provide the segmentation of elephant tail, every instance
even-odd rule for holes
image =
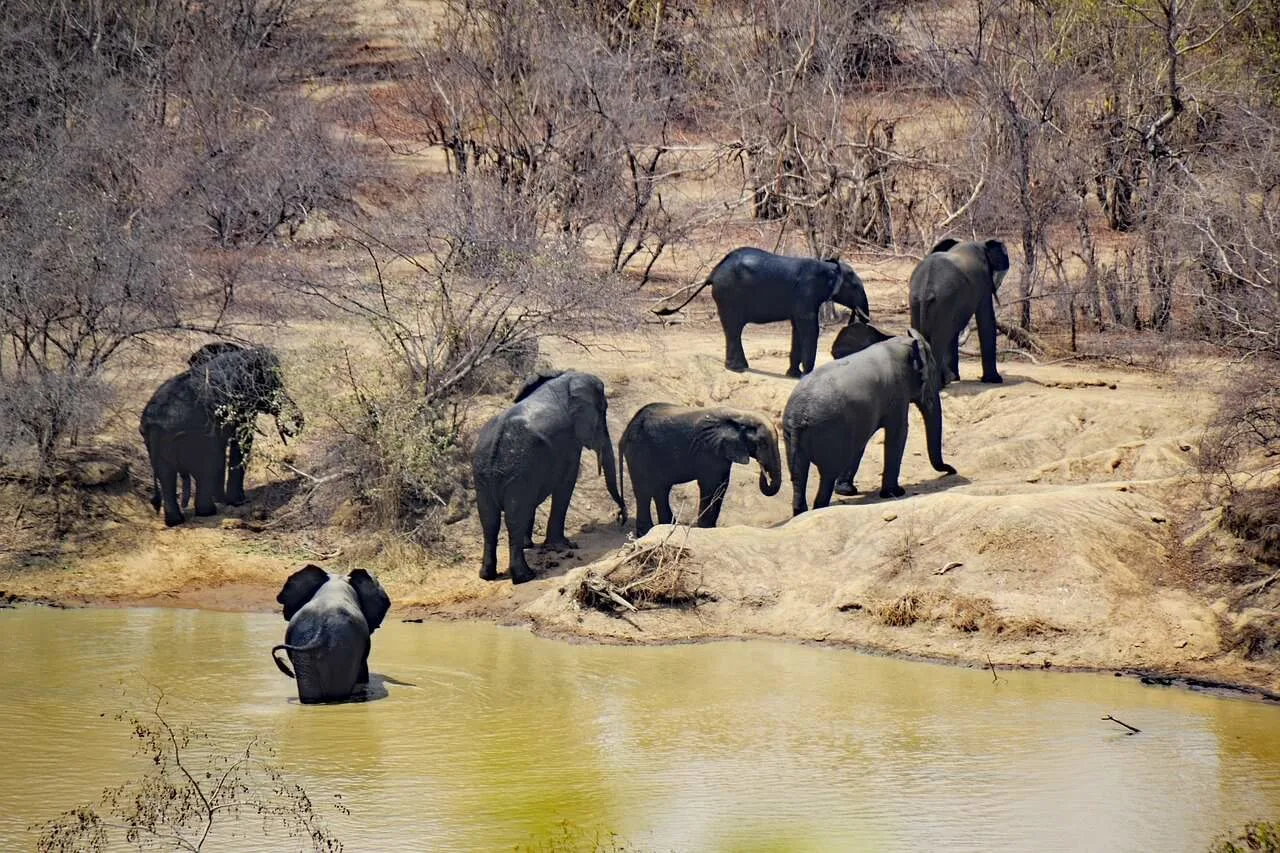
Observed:
[[[707,285],[712,283],[710,276],[707,279],[703,280],[686,300],[678,306],[674,308],[667,308],[655,310],[653,313],[659,316],[667,316],[675,313],[681,310],[699,294]]]
[[[289,652],[301,652],[310,651],[319,647],[320,643],[314,643],[304,646],[297,646],[285,643],[281,643],[273,647],[271,651],[272,659],[283,674],[291,678],[295,678],[295,675],[283,661],[279,658],[277,653],[281,650],[285,650]]]

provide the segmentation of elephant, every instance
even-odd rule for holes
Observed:
[[[271,651],[272,659],[281,672],[296,680],[299,701],[306,704],[347,699],[359,684],[367,684],[369,680],[368,661],[371,645],[371,635],[381,624],[390,606],[390,599],[375,576],[364,569],[354,569],[346,576],[331,574],[319,566],[307,564],[288,578],[275,599],[283,606],[283,616],[288,622],[284,643],[274,646]],[[293,671],[277,656],[283,649],[293,665]]]
[[[178,475],[193,476],[196,482],[196,515],[213,515],[219,502],[244,503],[244,462],[251,450],[254,422],[259,413],[274,415],[282,439],[301,430],[304,417],[284,391],[278,359],[268,348],[234,348],[204,360],[195,367],[164,382],[152,396],[143,411],[139,426],[153,470],[153,494],[150,502],[158,512],[163,506],[166,527],[186,521],[176,495]]]
[[[868,323],[853,316],[848,323],[837,335],[831,347],[831,354],[833,359],[838,359],[862,350],[879,342],[890,339],[891,335],[886,334]]]
[[[218,341],[203,345],[191,354],[188,359],[188,368],[196,368],[218,356],[228,352],[235,352],[242,351],[243,347],[235,343],[224,341]],[[180,506],[184,511],[189,505],[191,490],[191,473],[182,469],[179,473],[181,489]],[[158,489],[153,495],[153,505],[159,506],[159,494]],[[286,436],[283,429],[280,434],[283,441]],[[243,456],[249,455],[242,447]]]
[[[510,577],[515,585],[531,580],[535,576],[523,553],[531,545],[536,508],[550,496],[551,504],[544,548],[573,548],[577,546],[566,538],[564,528],[568,506],[577,481],[582,448],[594,449],[609,492],[618,507],[619,524],[625,524],[628,512],[616,478],[618,472],[607,422],[607,404],[603,381],[591,374],[570,370],[539,373],[525,383],[515,397],[513,406],[489,420],[480,430],[472,460],[477,509],[484,536],[484,554],[479,576],[485,580],[496,580],[498,531],[504,516],[509,543]]]
[[[746,371],[748,364],[742,344],[742,332],[747,324],[791,321],[792,331],[787,377],[798,377],[814,370],[819,332],[819,308],[830,300],[847,307],[864,320],[870,320],[869,305],[862,280],[852,268],[835,258],[825,259],[785,256],[750,247],[740,247],[727,254],[687,300],[678,307],[655,311],[661,317],[682,310],[709,283],[726,340],[725,368],[735,372]]]
[[[793,390],[783,412],[783,433],[793,490],[793,516],[807,511],[807,486],[810,463],[818,467],[820,480],[814,508],[828,506],[837,478],[844,474],[851,483],[869,439],[882,427],[885,431],[885,454],[880,494],[883,499],[905,495],[898,481],[908,430],[909,403],[915,403],[924,417],[929,460],[935,470],[950,475],[956,470],[942,460],[942,415],[936,369],[928,343],[916,330],[909,330],[907,335],[894,337],[827,364],[800,381]]]
[[[624,477],[623,467],[629,466],[632,486],[636,499],[635,536],[643,536],[653,525],[649,504],[656,502],[659,523],[668,524],[674,520],[668,496],[673,485],[697,480],[699,487],[698,527],[715,528],[730,479],[731,465],[755,458],[760,463],[759,488],[766,497],[776,495],[781,485],[781,461],[776,433],[771,423],[756,414],[724,408],[693,408],[658,402],[643,406],[626,426],[618,446],[620,482]]]
[[[921,332],[933,350],[940,376],[941,388],[959,378],[959,337],[976,313],[983,368],[982,383],[999,383],[1003,381],[996,367],[996,326],[995,305],[1000,284],[1011,266],[1005,245],[997,240],[960,242],[953,239],[945,239],[938,243],[913,271],[909,284],[911,326]]]

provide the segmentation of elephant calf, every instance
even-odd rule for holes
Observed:
[[[687,300],[676,308],[657,310],[656,315],[665,316],[680,310],[709,284],[726,340],[725,369],[737,372],[746,371],[748,364],[742,344],[742,333],[747,324],[791,321],[792,333],[787,376],[797,377],[814,370],[819,332],[819,309],[826,302],[833,301],[847,307],[864,320],[870,320],[868,301],[862,280],[852,268],[838,260],[785,256],[750,247],[741,247],[727,254]]]
[[[299,700],[304,703],[344,700],[350,697],[357,686],[369,681],[368,658],[371,647],[371,635],[381,624],[390,606],[390,599],[374,575],[363,569],[354,569],[348,576],[333,575],[313,564],[308,564],[288,578],[277,597],[288,625],[285,642],[272,648],[272,659],[284,674],[296,679]],[[280,650],[286,651],[294,668],[293,672],[276,656]]]
[[[941,445],[942,416],[936,370],[928,344],[914,329],[907,334],[876,343],[861,351],[822,366],[796,385],[784,409],[783,428],[793,489],[793,513],[797,515],[807,510],[807,485],[810,463],[818,467],[820,480],[814,508],[827,507],[838,478],[846,477],[851,484],[868,441],[880,428],[885,430],[881,498],[897,497],[906,493],[897,482],[907,437],[909,404],[915,403],[924,416],[929,459],[935,470],[954,475],[955,469],[943,461]]]
[[[781,485],[781,461],[774,427],[758,415],[724,408],[705,409],[684,407],[666,403],[650,403],[639,410],[627,426],[619,442],[619,480],[623,480],[623,467],[628,466],[637,503],[635,533],[640,538],[653,526],[650,505],[656,503],[659,522],[667,525],[674,520],[669,497],[673,485],[697,480],[699,487],[698,527],[715,528],[729,483],[732,463],[757,459],[760,465],[759,488],[766,497],[776,495]]]

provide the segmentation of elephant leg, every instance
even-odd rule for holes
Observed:
[[[567,550],[576,549],[578,545],[566,537],[565,528],[568,507],[575,487],[578,470],[578,459],[575,458],[562,475],[552,493],[550,510],[544,547]]]
[[[523,539],[523,546],[525,549],[534,547],[534,536],[535,516],[530,514],[528,526]]]
[[[835,482],[835,476],[819,467],[819,483],[817,493],[813,505],[814,509],[818,509],[826,507],[830,504],[830,500],[833,493]]]
[[[654,497],[649,490],[637,487],[633,478],[633,489],[636,499],[635,536],[639,538],[646,534],[653,526],[653,519],[651,509]]]
[[[804,451],[796,450],[791,456],[789,465],[793,490],[793,516],[799,515],[808,510],[807,497],[807,483],[809,474],[810,458]]]
[[[997,370],[996,361],[996,340],[997,330],[994,306],[990,297],[986,297],[981,302],[977,311],[977,321],[980,343],[983,372],[981,381],[985,383],[1002,383],[1003,379]]]
[[[858,494],[858,491],[855,482],[858,469],[860,465],[860,456],[853,464],[836,479],[834,486],[834,493],[844,496],[850,496]]]
[[[892,421],[885,426],[884,451],[884,463],[880,498],[902,497],[906,492],[899,484],[900,469],[908,432],[908,415],[909,407],[904,406],[902,412],[894,417]]]
[[[742,372],[749,368],[742,342],[742,334],[746,324],[735,317],[728,317],[721,313],[720,319],[726,342],[725,368],[735,372]]]
[[[509,543],[509,552],[510,576],[513,583],[518,584],[533,580],[536,575],[526,560],[523,544],[523,536],[530,528],[536,507],[532,505],[526,509],[522,507],[514,513],[509,506],[504,512]]]
[[[501,524],[501,510],[492,496],[481,490],[477,490],[477,508],[481,524],[483,537],[483,552],[482,565],[479,575],[481,579],[489,581],[495,580],[497,576],[497,559],[496,554],[498,537]]]
[[[179,506],[176,498],[177,486],[177,470],[173,465],[161,464],[156,471],[157,489],[164,512],[164,523],[168,528],[185,522],[185,517]]]
[[[670,502],[670,497],[671,485],[658,488],[654,494],[659,523],[664,524],[673,524],[675,517]]]
[[[226,482],[223,499],[229,504],[238,506],[244,503],[246,499],[244,489],[245,463],[251,453],[252,443],[252,424],[240,430],[227,441],[226,459],[221,458],[223,453],[219,452],[219,467],[225,466]]]
[[[366,638],[363,655],[362,655],[360,667],[356,680],[356,684],[368,684],[369,680],[368,658],[371,648],[371,642]]]
[[[192,472],[195,480],[195,515],[200,516],[210,516],[216,514],[217,508],[216,495],[218,491],[217,482],[221,479],[223,472],[222,466],[214,458],[207,457],[202,460],[202,464],[199,470]]]
[[[180,504],[183,509],[189,507],[192,489],[190,472],[184,471],[179,474],[179,479],[181,487]]]
[[[947,366],[950,376],[950,380],[955,381],[959,381],[959,334],[951,339],[950,345],[946,354]]]
[[[699,513],[696,526],[704,528],[714,528],[717,524],[722,505],[729,483],[729,477],[727,471],[723,478],[699,480]]]
[[[792,329],[789,365],[786,375],[795,378],[812,371],[816,353],[819,330],[817,312],[792,318]]]

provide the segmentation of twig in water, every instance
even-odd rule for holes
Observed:
[[[991,659],[989,654],[987,655],[989,667],[993,675],[993,683],[997,683],[999,679],[995,666]]]
[[[1114,722],[1128,729],[1125,735],[1132,735],[1140,732],[1141,730],[1110,715],[1108,715],[1101,718],[1101,720]]]

